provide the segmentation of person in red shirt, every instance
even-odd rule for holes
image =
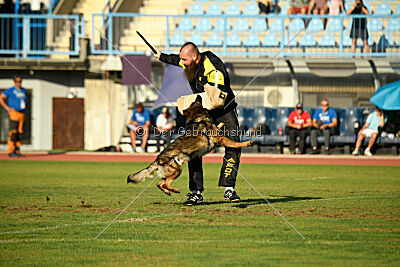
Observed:
[[[300,136],[299,146],[298,150],[300,154],[305,154],[305,141],[306,137],[309,132],[309,127],[311,127],[311,118],[309,113],[303,110],[303,106],[301,102],[296,105],[296,110],[290,113],[288,120],[288,129],[287,134],[289,135],[290,139],[289,143],[289,147],[291,154],[295,154],[295,147],[297,136]]]

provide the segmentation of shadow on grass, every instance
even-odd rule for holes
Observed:
[[[240,208],[247,208],[248,206],[259,205],[263,205],[268,203],[263,198],[260,198],[256,199],[244,199],[237,203],[233,202],[223,201],[211,201],[209,202],[205,201],[198,205],[213,205],[230,204],[234,204],[233,207]],[[323,199],[319,197],[305,197],[285,196],[274,196],[272,197],[277,197],[272,199],[267,198],[267,200],[271,203],[280,203],[284,202],[301,201],[306,200]],[[182,205],[182,203],[173,203],[175,204]]]

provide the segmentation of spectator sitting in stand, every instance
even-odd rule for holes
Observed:
[[[135,110],[134,111],[129,124],[128,127],[130,129],[130,133],[132,142],[132,147],[134,152],[138,151],[136,147],[136,137],[137,135],[142,136],[142,142],[141,147],[143,152],[146,152],[146,147],[149,136],[150,116],[150,114],[148,110],[144,108],[142,104],[138,103]]]
[[[303,14],[303,15],[308,13],[310,0],[290,0],[289,3],[290,6],[289,7],[286,14],[291,15],[300,13]]]
[[[344,9],[343,0],[331,0],[330,2],[329,11],[329,15],[333,16],[337,16],[338,15],[342,12],[344,12]]]
[[[303,111],[303,106],[301,102],[296,105],[296,110],[290,113],[288,120],[288,127],[287,132],[290,138],[289,147],[291,154],[296,154],[295,149],[296,139],[298,135],[300,138],[298,151],[299,150],[300,155],[305,153],[305,141],[306,137],[309,132],[309,128],[311,125],[311,118],[308,112]]]
[[[378,127],[381,126],[382,128],[387,120],[382,110],[377,107],[376,106],[376,110],[368,115],[366,123],[364,125],[359,132],[357,140],[355,149],[352,154],[353,155],[359,155],[359,150],[365,137],[370,137],[370,142],[369,140],[368,146],[364,153],[364,155],[368,156],[372,156],[372,154],[370,150],[374,144],[377,138],[379,132]]]
[[[329,147],[330,149],[330,136],[336,132],[337,120],[337,115],[335,110],[329,107],[329,103],[327,99],[321,100],[321,108],[316,111],[313,117],[313,127],[316,127],[311,132],[311,138],[312,154],[318,154],[317,147],[317,136],[324,134],[325,148],[325,153],[330,154]]]
[[[308,10],[308,15],[309,13],[310,15],[313,10],[313,14],[316,15],[321,14],[319,15],[324,15],[328,13],[328,5],[327,0],[311,0]],[[314,11],[313,9],[314,7]]]
[[[170,143],[171,139],[171,131],[174,125],[174,119],[171,115],[168,108],[164,107],[161,114],[159,114],[156,120],[156,129],[155,135],[157,143],[156,144],[158,153],[160,150],[160,140],[162,136],[166,138],[166,145],[167,147]]]

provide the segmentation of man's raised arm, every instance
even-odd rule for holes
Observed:
[[[181,62],[179,55],[173,54],[165,54],[160,52],[162,51],[157,50],[157,54],[153,55],[157,58],[162,62],[173,65],[178,66],[184,67],[183,66],[183,64]]]

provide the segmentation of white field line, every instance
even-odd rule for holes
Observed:
[[[19,231],[15,231],[1,232],[0,235],[17,234],[34,233],[32,232],[44,231],[48,230],[61,228],[74,226],[93,225],[103,224],[107,224],[109,222],[81,222],[83,223],[70,224],[66,224],[37,228],[33,228]],[[161,215],[149,216],[138,218],[131,218],[123,220],[118,220],[114,222],[118,223],[128,223],[145,221],[161,217],[177,216],[182,214],[173,213],[175,214],[165,214]]]
[[[33,238],[31,239],[20,239],[0,240],[0,244],[15,243],[46,242],[92,242],[115,243],[120,243],[124,242],[129,243],[157,243],[172,244],[179,243],[196,244],[201,243],[205,244],[214,243],[226,243],[226,240],[217,239],[191,240],[174,240],[138,239],[99,239],[95,240],[92,238],[83,239],[49,238]],[[377,241],[355,240],[331,240],[333,241],[325,240],[308,240],[301,243],[302,244],[320,244],[329,245],[352,244],[366,243],[383,244],[400,244],[400,240],[384,241]],[[251,240],[251,243],[262,244],[286,244],[293,243],[293,240],[281,241],[283,240]],[[250,240],[245,240],[235,240],[235,243],[248,243]]]
[[[323,180],[328,179],[332,179],[335,177],[314,177],[312,178],[295,178],[294,181],[301,181],[316,180]]]

